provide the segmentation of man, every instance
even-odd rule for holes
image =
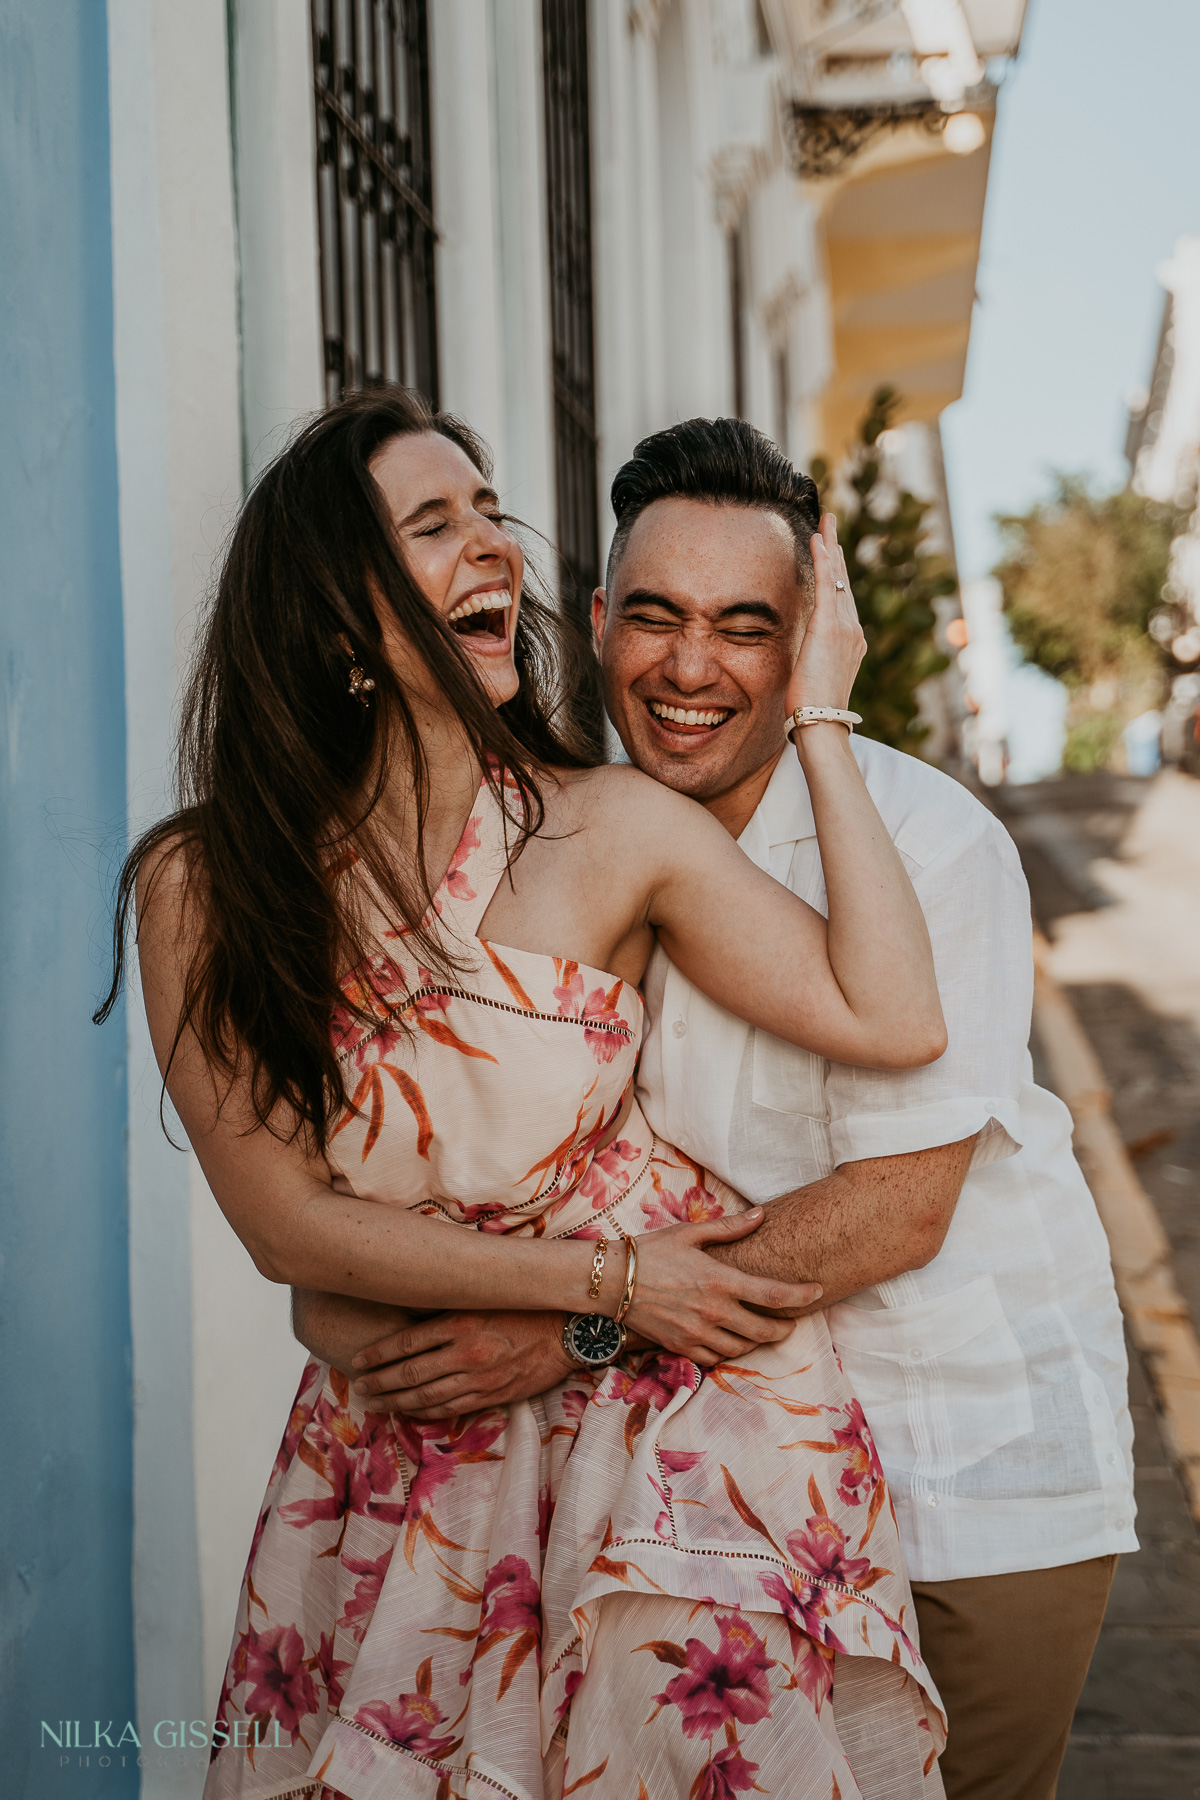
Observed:
[[[829,1065],[723,1013],[656,952],[644,981],[649,1021],[638,1096],[658,1132],[768,1211],[757,1234],[715,1252],[754,1272],[821,1282],[836,1348],[866,1410],[896,1505],[916,1598],[923,1651],[949,1711],[950,1743],[940,1766],[949,1799],[1040,1800],[1052,1796],[1073,1713],[1103,1615],[1117,1553],[1135,1548],[1124,1346],[1104,1235],[1070,1147],[1070,1119],[1060,1101],[1032,1085],[1028,1050],[1032,973],[1028,896],[1016,854],[1002,827],[963,788],[920,761],[857,737],[854,748],[884,822],[903,856],[928,919],[951,1044],[929,1068],[893,1074]],[[783,737],[784,695],[812,599],[808,535],[818,527],[815,489],[750,425],[696,420],[645,439],[613,483],[617,529],[594,615],[609,715],[628,756],[643,770],[705,804],[760,866],[819,908],[825,895],[803,772]],[[495,1313],[406,1324],[366,1358],[370,1403],[428,1417],[544,1391],[567,1372],[557,1316]],[[355,1348],[393,1328],[396,1313],[320,1296],[297,1296],[297,1334],[322,1357],[348,1367]],[[777,530],[780,517],[792,527],[795,556]]]

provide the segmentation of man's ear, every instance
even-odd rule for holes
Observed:
[[[593,592],[592,601],[592,626],[597,655],[601,653],[607,615],[607,601],[606,590],[599,585]]]

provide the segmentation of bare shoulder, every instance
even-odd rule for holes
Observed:
[[[718,832],[722,830],[699,803],[680,794],[628,764],[611,764],[584,770],[561,772],[555,796],[547,795],[547,819],[552,829],[585,830],[591,837],[619,837],[628,849],[683,832]]]
[[[203,930],[203,907],[197,847],[181,833],[174,833],[153,845],[139,865],[136,884],[136,927],[139,958],[144,967],[148,958],[157,963],[174,964],[185,958]]]

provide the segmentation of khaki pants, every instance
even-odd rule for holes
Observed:
[[[947,1800],[1053,1800],[1075,1708],[1096,1643],[1117,1561],[1114,1555],[1055,1568],[944,1582],[913,1582],[922,1653],[939,1690],[949,1719],[949,1741],[940,1764]]]

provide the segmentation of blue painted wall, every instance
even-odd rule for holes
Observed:
[[[97,1032],[88,1017],[103,982],[107,920],[105,888],[123,845],[125,802],[124,709],[114,419],[106,18],[104,0],[0,0],[0,1235],[0,1395],[4,1498],[0,1529],[0,1783],[8,1800],[101,1794],[119,1800],[138,1793],[137,1763],[77,1766],[86,1753],[39,1749],[40,1720],[79,1719],[84,1742],[100,1724],[134,1718],[131,1552],[132,1429],[125,1164],[126,1085],[123,1017]]]

